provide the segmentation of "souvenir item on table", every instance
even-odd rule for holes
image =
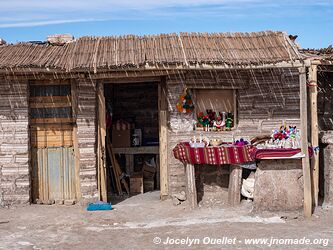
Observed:
[[[234,145],[239,146],[244,146],[249,144],[250,143],[242,138],[240,138],[240,139],[235,141],[234,144]]]
[[[219,146],[222,144],[222,140],[220,139],[219,139],[213,138],[215,139],[211,139],[209,145],[212,146],[216,146],[214,147]]]
[[[199,138],[198,138],[195,136],[192,137],[189,143],[190,145],[190,147],[195,147],[200,148],[205,147],[209,145],[210,141],[207,137],[203,137],[201,134]]]
[[[281,126],[279,130],[273,130],[273,132],[271,136],[271,139],[266,141],[265,144],[261,144],[257,145],[257,148],[261,149],[268,148],[290,148],[295,149],[300,148],[300,141],[301,139],[299,130],[294,126],[285,127],[287,126]]]
[[[183,93],[184,94],[180,95],[178,103],[176,105],[177,110],[181,113],[191,113],[194,109],[194,107],[193,103],[192,98],[187,88],[185,88]]]
[[[226,124],[226,126],[225,124],[227,130],[230,130],[233,126],[233,122],[234,118],[232,113],[228,112],[230,113],[227,113]]]

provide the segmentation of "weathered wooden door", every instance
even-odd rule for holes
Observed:
[[[33,202],[39,201],[43,203],[53,201],[76,200],[75,166],[73,140],[73,122],[71,94],[71,87],[69,83],[53,83],[52,85],[35,83],[30,85],[30,131],[31,153],[32,185],[32,192]]]

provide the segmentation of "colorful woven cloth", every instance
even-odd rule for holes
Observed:
[[[301,153],[301,149],[286,149],[280,148],[282,149],[257,149],[251,152],[253,154],[251,155],[254,159],[259,160],[265,158],[276,158],[274,157],[286,158],[296,156],[296,155]],[[312,148],[309,147],[309,157],[311,158],[313,154],[313,152]]]
[[[178,144],[177,144],[173,151],[175,158],[179,160],[184,163],[197,164],[210,164],[214,165],[229,164],[240,164],[253,161],[255,160],[251,157],[251,152],[254,148],[250,145],[242,146],[233,146],[233,145],[213,147],[195,148],[190,147],[189,143],[183,142]]]
[[[302,151],[299,149],[258,149],[255,147],[250,145],[242,146],[237,146],[231,145],[214,147],[194,148],[190,147],[189,142],[181,142],[173,149],[174,157],[184,163],[197,164],[209,164],[213,165],[230,164],[242,164],[266,158],[276,158],[274,157],[286,158],[295,156]],[[313,155],[313,150],[309,146],[309,156],[312,157]]]

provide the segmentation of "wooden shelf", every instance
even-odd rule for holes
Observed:
[[[113,148],[114,153],[119,154],[155,154],[159,154],[159,146],[140,146],[142,147],[138,147],[120,148]]]

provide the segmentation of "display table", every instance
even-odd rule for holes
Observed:
[[[223,165],[227,164],[230,165],[230,171],[228,193],[228,201],[230,205],[234,206],[240,203],[241,194],[240,196],[242,172],[241,164],[253,161],[252,155],[251,151],[255,149],[250,145],[242,146],[234,146],[230,144],[225,146],[214,147],[194,148],[190,147],[189,143],[183,142],[177,145],[173,150],[175,158],[179,160],[185,164],[187,197],[191,208],[197,207],[197,195],[195,179],[195,173],[194,164],[200,164]]]
[[[254,147],[250,145],[242,146],[234,146],[230,144],[224,146],[212,147],[206,147],[200,148],[190,147],[189,142],[181,142],[173,149],[174,157],[184,163],[195,164],[209,164],[213,165],[232,164],[241,164],[249,162],[254,161],[253,154]]]
[[[241,186],[242,170],[243,164],[256,161],[256,160],[273,159],[299,159],[303,157],[300,149],[258,149],[255,147],[250,145],[242,146],[236,146],[231,144],[214,147],[207,147],[199,148],[191,147],[188,142],[180,142],[173,150],[174,157],[184,163],[186,174],[186,185],[187,195],[191,208],[197,207],[197,195],[195,179],[195,170],[194,165],[208,164],[213,165],[223,165],[227,164],[230,165],[230,171],[228,193],[228,203],[233,206],[239,204],[241,196],[240,194]],[[310,147],[309,152],[310,158],[313,152]]]
[[[116,154],[124,154],[126,158],[126,173],[130,175],[134,172],[134,155],[141,154],[155,154],[156,156],[156,164],[159,165],[159,146],[141,146],[139,147],[117,148],[113,148],[113,152]],[[159,167],[157,167],[157,174],[159,174]],[[158,181],[159,176],[157,176],[158,178],[157,177]]]
[[[256,160],[273,159],[299,159],[304,157],[305,155],[301,153],[301,149],[290,149],[281,148],[277,149],[256,149],[251,152],[251,157]],[[309,147],[308,151],[309,153],[309,157],[311,158],[313,154],[313,150]]]

